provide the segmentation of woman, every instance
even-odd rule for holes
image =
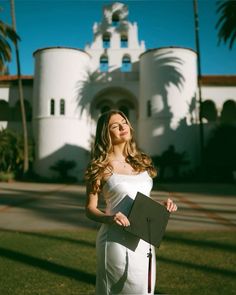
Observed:
[[[99,119],[97,125],[94,147],[92,153],[92,159],[86,172],[87,190],[86,215],[93,220],[102,223],[96,240],[97,262],[96,295],[121,294],[134,294],[143,295],[148,293],[148,263],[147,254],[149,251],[149,244],[142,240],[124,231],[123,228],[130,225],[127,215],[138,191],[149,196],[152,188],[152,178],[156,176],[156,171],[152,164],[150,157],[139,150],[135,142],[133,134],[133,130],[126,116],[120,111],[113,110],[102,114]],[[152,279],[151,294],[154,294],[155,282],[155,259],[152,259]],[[177,210],[177,206],[169,198],[166,203],[167,210],[171,212]],[[105,201],[106,207],[104,213],[99,207],[99,198],[101,195]],[[155,250],[152,246],[152,252],[155,258]]]

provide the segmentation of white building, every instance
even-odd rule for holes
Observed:
[[[29,132],[35,142],[35,161],[34,166],[35,172],[42,176],[51,177],[56,173],[49,168],[59,160],[74,160],[78,166],[70,173],[82,180],[88,159],[91,143],[93,139],[97,118],[101,112],[113,108],[122,110],[129,118],[135,129],[139,146],[146,152],[153,156],[159,155],[173,144],[177,152],[187,152],[190,163],[184,169],[193,169],[199,161],[199,122],[198,118],[199,108],[198,100],[196,54],[192,49],[176,47],[157,48],[146,50],[144,41],[139,41],[137,24],[128,21],[128,7],[121,3],[114,3],[104,7],[102,21],[93,25],[94,41],[83,50],[74,48],[56,47],[39,49],[34,53],[35,63],[35,70],[34,77],[28,76],[23,76],[24,94],[28,117],[28,124]],[[205,136],[207,136],[210,128],[236,105],[236,76],[202,76],[202,87],[203,109]],[[0,127],[21,131],[21,126],[16,76],[1,76],[0,81]]]

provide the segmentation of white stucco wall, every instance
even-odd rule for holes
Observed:
[[[88,54],[80,50],[68,48],[46,48],[35,52],[34,105],[33,120],[36,145],[36,155],[35,168],[36,172],[45,176],[49,176],[53,174],[49,167],[59,159],[74,160],[78,163],[79,156],[87,151],[90,146],[90,135],[88,131],[88,118],[84,111],[81,101],[83,95],[83,91],[82,87],[86,84],[88,77],[88,67],[90,58]],[[65,99],[65,115],[60,115],[59,111],[60,103],[60,99]],[[55,99],[55,115],[50,115],[50,100]],[[75,174],[79,175],[79,170],[83,170],[85,157],[83,155],[80,162],[81,166],[76,169]],[[75,150],[72,153],[71,149]]]
[[[196,121],[196,92],[197,82],[196,59],[196,52],[185,48],[169,48],[163,48],[150,50],[141,55],[140,64],[140,117],[139,121],[138,136],[141,147],[152,155],[159,155],[168,148],[169,145],[173,144],[178,152],[188,151],[190,158],[197,160],[196,142],[198,129],[191,125]],[[151,114],[148,116],[148,102],[149,100]],[[195,106],[190,110],[190,104]]]
[[[4,86],[1,86],[0,89],[0,100],[5,100],[3,101],[9,102],[9,97],[10,85],[8,84]]]

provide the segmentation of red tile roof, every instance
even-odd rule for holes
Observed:
[[[236,75],[203,75],[201,81],[202,81],[202,85],[207,86],[236,86]]]
[[[0,74],[0,81],[6,81],[4,82],[11,81],[15,81],[19,78],[18,77],[17,75],[5,75],[1,76]],[[33,76],[31,75],[23,75],[21,76],[22,80],[33,80]]]

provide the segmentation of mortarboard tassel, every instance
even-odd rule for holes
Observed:
[[[148,293],[151,293],[151,289],[152,287],[151,288],[152,283],[151,285],[152,268],[152,253],[151,244],[150,242],[149,253],[147,253],[148,261]],[[150,224],[150,220],[151,219],[147,218],[148,227],[149,243],[151,240],[151,235]]]
[[[151,284],[152,268],[152,255],[151,246],[150,244],[149,253],[147,255],[149,259],[148,266],[148,293],[151,293]]]

